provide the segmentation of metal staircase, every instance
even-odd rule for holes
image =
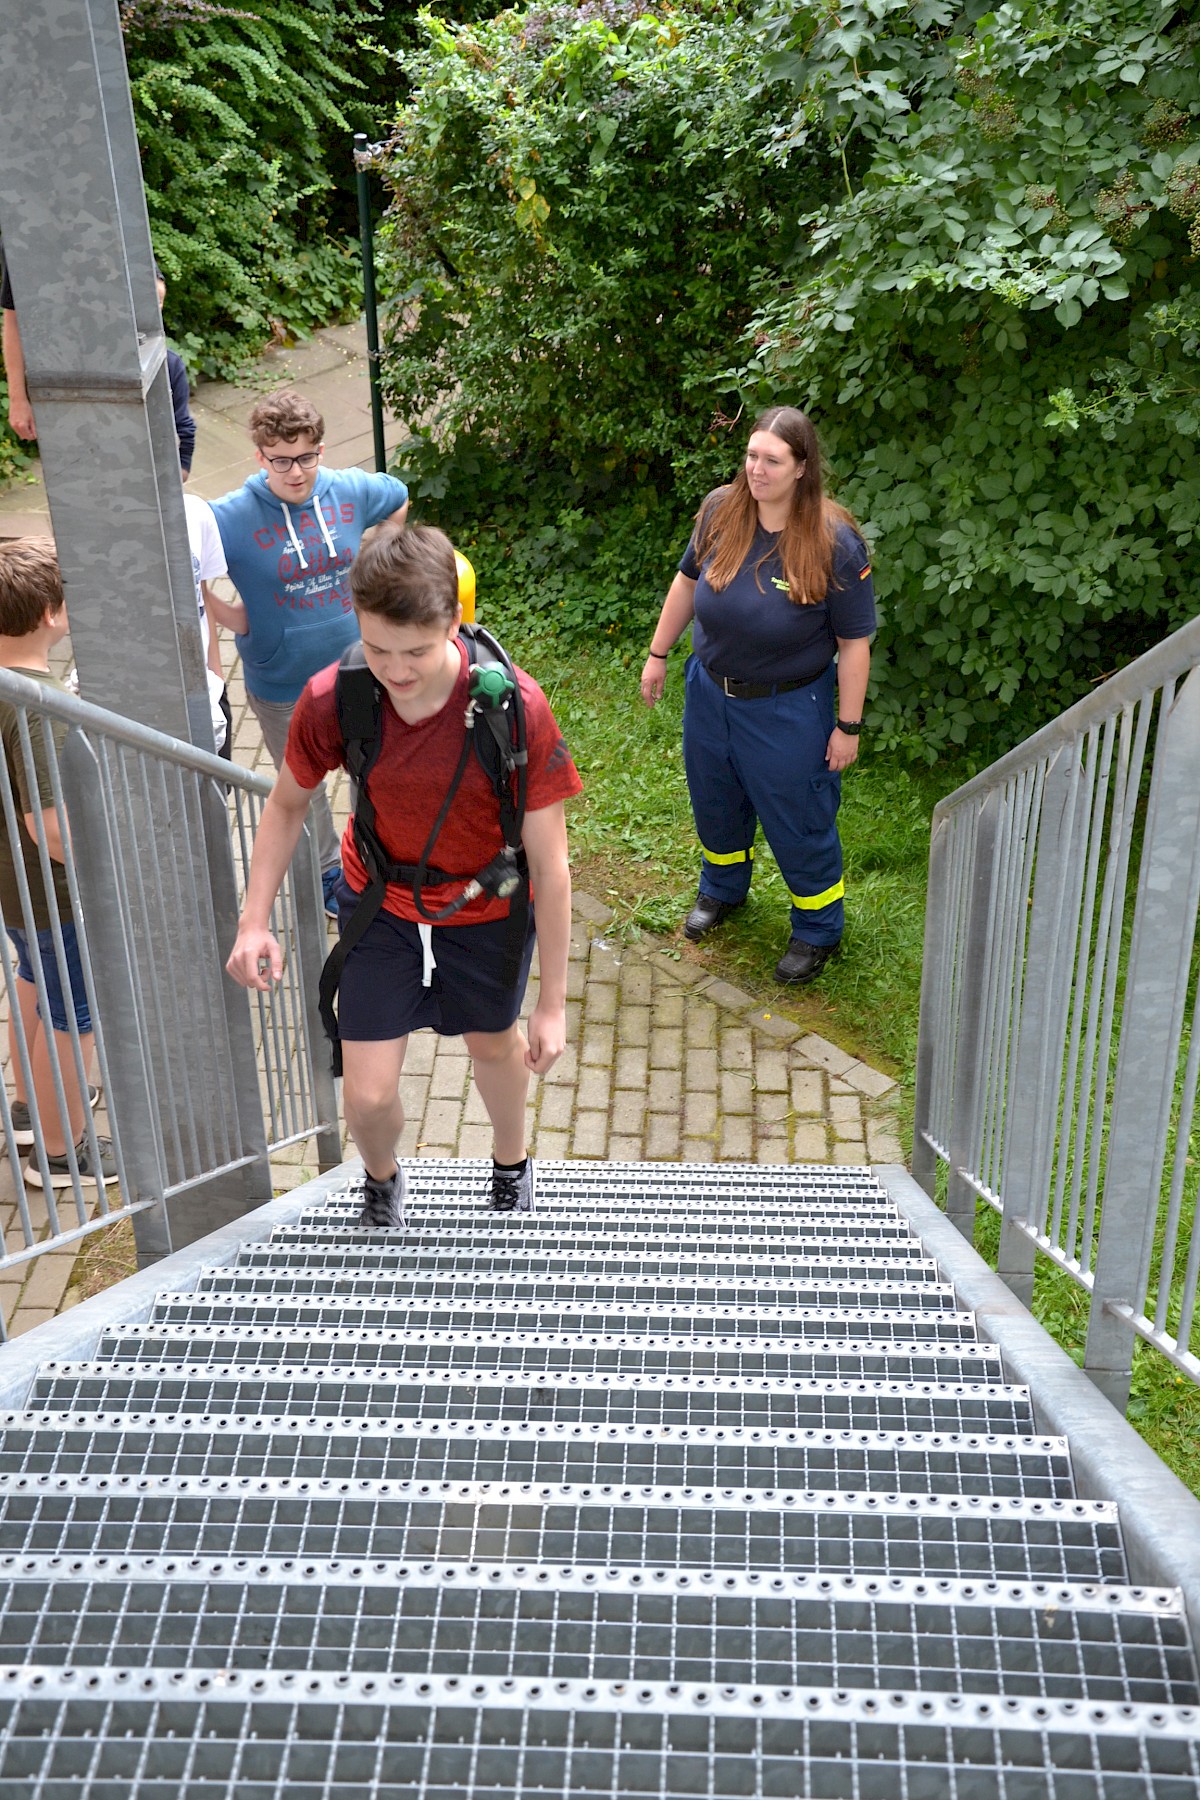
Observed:
[[[431,1800],[825,1797],[1182,1800],[1200,1795],[1200,1686],[1179,1591],[1130,1585],[1117,1506],[1076,1495],[1067,1440],[1037,1431],[1034,1409],[876,1177],[856,1169],[542,1164],[537,1214],[495,1221],[480,1211],[483,1164],[413,1164],[409,1230],[400,1236],[357,1230],[355,1202],[324,1183],[309,1208],[229,1257],[218,1249],[148,1307],[114,1308],[93,1352],[46,1360],[0,1426],[0,1793],[8,1800],[300,1800],[375,1795]]]

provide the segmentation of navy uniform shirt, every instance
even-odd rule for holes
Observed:
[[[791,603],[778,554],[778,535],[759,527],[746,558],[729,585],[718,593],[709,586],[693,537],[679,565],[680,572],[696,582],[693,646],[698,659],[716,675],[738,680],[768,683],[809,679],[819,674],[836,655],[837,640],[869,637],[877,626],[869,557],[862,539],[849,527],[839,522],[834,550],[832,579],[823,601],[805,606]]]

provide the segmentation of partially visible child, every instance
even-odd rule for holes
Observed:
[[[181,355],[168,345],[166,351],[166,360],[174,414],[181,470],[181,479],[185,484],[189,478],[193,460],[196,435],[196,424],[190,409],[190,392],[186,368]],[[159,266],[155,263],[156,286],[160,311],[164,303],[167,290],[165,279]]]
[[[92,1147],[84,1128],[85,1104],[96,1105],[95,1089],[81,1094],[71,1042],[71,1020],[78,1035],[83,1068],[91,1066],[93,1033],[64,863],[64,850],[58,814],[53,803],[48,754],[36,720],[30,732],[32,770],[21,746],[18,709],[0,697],[0,734],[18,820],[19,844],[14,845],[0,811],[0,912],[17,957],[16,996],[10,996],[9,1045],[14,1095],[11,1110],[16,1141],[32,1143],[39,1127],[44,1142],[52,1187],[70,1186],[72,1178],[67,1142],[73,1143],[80,1176],[95,1180]],[[61,687],[49,669],[49,654],[69,629],[56,552],[50,538],[0,540],[0,665],[53,688]],[[36,835],[38,812],[54,868],[54,890],[69,978],[65,993],[51,931],[51,904],[44,885]],[[117,1176],[110,1140],[98,1138],[99,1172],[106,1181]],[[49,1032],[41,1013],[35,983],[34,958],[40,963],[50,1010]],[[24,917],[17,871],[17,857],[23,862],[31,905],[33,932]],[[27,1045],[33,1080],[32,1110],[19,1055],[21,1033]],[[54,1066],[60,1071],[68,1112],[65,1123],[60,1115],[54,1089]],[[30,1186],[43,1186],[42,1170],[33,1156],[24,1175]]]

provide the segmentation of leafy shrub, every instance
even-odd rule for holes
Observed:
[[[391,403],[444,455],[468,439],[476,452],[553,465],[586,491],[614,482],[658,491],[682,475],[694,488],[698,465],[710,462],[709,425],[721,401],[712,374],[728,362],[749,314],[757,274],[778,260],[798,188],[816,201],[821,171],[807,158],[809,187],[766,158],[773,118],[750,94],[757,51],[737,14],[701,5],[654,15],[643,0],[588,0],[509,12],[456,30],[424,12],[425,48],[404,60],[414,90],[384,156],[391,194],[380,282],[394,309],[385,377]]]
[[[308,0],[303,8],[284,0],[240,0],[228,6],[172,0],[137,0],[123,8],[126,48],[155,253],[168,281],[167,324],[195,373],[214,374],[233,371],[277,335],[302,333],[336,318],[357,302],[361,286],[355,245],[331,225],[337,160],[349,167],[350,120],[345,109],[360,83],[349,69],[371,54],[363,35],[377,15],[376,0]]]
[[[761,17],[771,95],[786,84],[798,102],[777,154],[834,150],[841,165],[840,191],[800,220],[801,250],[749,329],[752,354],[741,375],[748,400],[794,392],[818,417],[847,502],[870,526],[885,617],[871,721],[884,741],[931,759],[956,745],[985,756],[1031,728],[1195,612],[1200,584],[1200,484],[1195,443],[1200,430],[1200,294],[1192,235],[1200,209],[1197,30],[1156,0],[1018,0],[993,14],[940,0],[845,0],[836,12],[768,2]]]

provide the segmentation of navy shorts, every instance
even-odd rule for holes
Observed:
[[[423,984],[425,961],[418,925],[381,910],[346,959],[338,995],[339,1039],[350,1042],[395,1040],[425,1027],[448,1036],[471,1032],[496,1033],[505,1031],[516,1021],[523,1003],[535,938],[532,916],[529,921],[515,985],[504,985],[510,928],[508,919],[456,927],[451,924],[431,927],[431,945],[436,964],[429,987]],[[343,880],[336,889],[340,930],[344,931],[361,898]]]
[[[48,928],[36,932],[36,942],[50,1010],[52,1030],[65,1033],[69,1031],[68,1002],[63,990],[52,931]],[[82,1035],[91,1033],[92,1025],[75,926],[73,919],[63,918],[61,926],[70,990],[70,1004],[76,1030]],[[36,982],[31,960],[28,936],[22,928],[10,925],[6,929],[16,951],[18,977],[32,984]],[[41,1016],[40,1000],[37,1015]]]

